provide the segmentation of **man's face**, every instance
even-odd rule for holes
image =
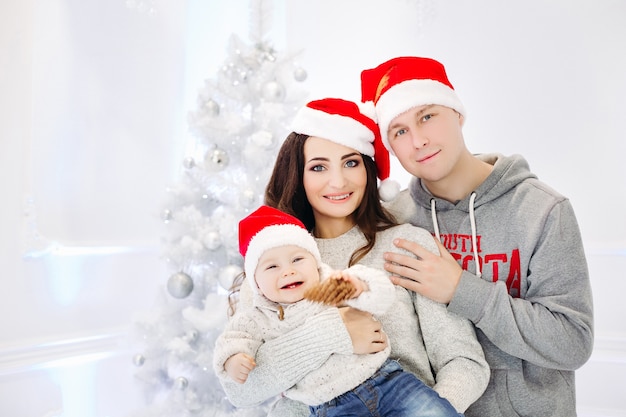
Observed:
[[[463,117],[451,108],[439,105],[423,105],[409,110],[394,118],[390,123],[387,134],[390,146],[403,167],[411,174],[428,182],[434,182],[443,180],[451,173],[465,148],[462,132]]]

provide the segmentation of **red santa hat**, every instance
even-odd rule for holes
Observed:
[[[306,229],[303,223],[298,219],[277,209],[267,206],[262,206],[239,222],[239,250],[244,259],[244,269],[246,277],[254,292],[258,294],[258,288],[254,275],[259,259],[266,250],[287,245],[296,245],[306,250],[312,254],[321,267],[321,256],[314,238]]]
[[[364,104],[374,108],[384,146],[393,154],[388,142],[387,131],[390,123],[394,118],[412,108],[424,105],[433,104],[442,105],[454,109],[465,117],[466,111],[448,78],[444,66],[439,62],[430,58],[414,57],[398,57],[385,62],[375,68],[362,71],[361,76],[362,100]]]
[[[377,175],[381,182],[379,188],[379,194],[382,199],[387,201],[393,199],[399,190],[399,186],[396,182],[389,180],[390,170],[390,162],[389,153],[382,142],[376,122],[370,117],[363,113],[362,109],[356,103],[338,98],[326,98],[318,100],[311,101],[297,113],[292,124],[292,130],[297,133],[318,137],[325,139],[356,150],[362,154],[373,157],[377,168]]]

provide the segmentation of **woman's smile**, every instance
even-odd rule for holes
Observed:
[[[325,195],[324,198],[325,198],[332,201],[340,201],[340,202],[349,198],[352,194],[353,193],[343,193],[341,194],[333,194]]]

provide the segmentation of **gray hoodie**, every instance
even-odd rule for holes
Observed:
[[[400,222],[408,222],[427,229],[436,235],[461,265],[464,271],[448,310],[468,319],[474,324],[491,370],[491,380],[483,396],[466,411],[466,416],[494,417],[523,416],[576,416],[574,371],[588,361],[593,345],[593,305],[588,270],[578,225],[569,200],[538,180],[522,157],[492,154],[478,156],[494,166],[492,173],[469,197],[454,203],[433,197],[417,178],[389,206]]]

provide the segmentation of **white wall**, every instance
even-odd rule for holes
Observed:
[[[185,115],[205,77],[211,76],[222,59],[229,33],[237,32],[245,38],[248,19],[245,0],[224,2],[148,0],[139,3],[158,6],[155,15],[127,7],[128,1],[10,0],[0,2],[0,186],[0,262],[3,286],[0,302],[0,414],[15,416],[119,416],[142,401],[134,382],[125,335],[133,313],[150,307],[167,273],[158,257],[161,228],[159,208],[165,187],[176,177],[186,141]],[[309,75],[307,82],[311,98],[334,96],[359,99],[359,71],[397,55],[427,55],[442,60],[469,114],[465,130],[467,143],[474,152],[493,151],[525,154],[537,175],[571,198],[578,215],[588,255],[595,301],[597,338],[593,358],[578,374],[579,403],[582,416],[626,416],[626,403],[620,390],[626,384],[626,304],[620,299],[626,288],[626,171],[621,161],[626,151],[618,112],[626,107],[626,53],[626,3],[619,0],[578,1],[419,0],[276,0],[276,47],[296,52]],[[402,169],[395,164],[392,175],[406,183]]]
[[[142,402],[140,388],[133,379],[132,356],[127,334],[134,312],[151,308],[166,273],[159,255],[159,241],[162,225],[159,210],[166,186],[176,177],[184,144],[178,139],[186,129],[182,108],[185,41],[186,2],[163,2],[159,15],[128,8],[125,1],[11,0],[0,2],[0,188],[3,202],[0,206],[0,265],[2,269],[0,304],[0,415],[17,417],[56,416],[74,417],[121,416]]]

